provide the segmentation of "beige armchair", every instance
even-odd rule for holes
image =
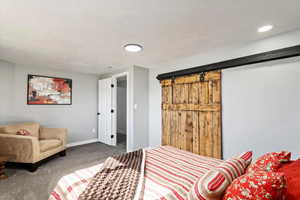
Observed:
[[[0,155],[9,155],[13,158],[8,162],[25,163],[29,166],[29,171],[35,171],[41,163],[40,162],[53,155],[58,154],[62,156],[65,156],[66,145],[67,129],[61,128],[48,128],[42,127],[37,123],[25,123],[21,124],[17,124],[4,126],[0,126]],[[20,129],[25,129],[32,134],[29,136],[18,135],[16,134]]]

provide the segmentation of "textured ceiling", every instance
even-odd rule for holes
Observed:
[[[285,1],[279,0],[256,0],[246,1],[228,0],[224,1],[216,0],[103,0],[2,0],[0,8],[0,59],[21,64],[28,65],[89,73],[103,73],[134,65],[150,67],[156,64],[203,52],[226,45],[245,43],[280,33],[300,28],[300,0],[294,0]],[[144,46],[144,50],[140,53],[135,54],[125,52],[122,47],[127,43],[138,43]],[[268,33],[259,34],[255,31],[259,26],[270,23],[274,25],[274,30]],[[112,65],[112,69],[107,68]]]

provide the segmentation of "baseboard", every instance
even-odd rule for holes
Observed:
[[[154,149],[159,147],[149,146],[142,149],[149,150]]]
[[[96,139],[92,139],[78,142],[71,143],[67,144],[67,147],[70,147],[82,145],[91,143],[98,142],[98,138],[94,138]]]

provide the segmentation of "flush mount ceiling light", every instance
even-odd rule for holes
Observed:
[[[267,25],[263,26],[259,28],[258,28],[257,32],[261,33],[269,31],[272,29],[273,29],[273,25]]]
[[[141,45],[137,44],[126,44],[124,47],[125,50],[129,52],[139,52],[143,50],[143,47]]]

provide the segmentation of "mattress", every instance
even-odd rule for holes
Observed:
[[[140,185],[143,189],[140,199],[150,200],[151,199],[162,199],[166,200],[179,199],[185,200],[188,193],[197,179],[201,178],[205,173],[211,169],[214,169],[224,161],[221,160],[202,156],[168,146],[164,146],[154,149],[146,150],[145,172],[144,183]],[[101,168],[101,164],[88,168],[79,170],[71,174],[65,176],[60,179],[53,191],[50,195],[49,200],[77,200],[79,196],[84,190],[93,177]]]

